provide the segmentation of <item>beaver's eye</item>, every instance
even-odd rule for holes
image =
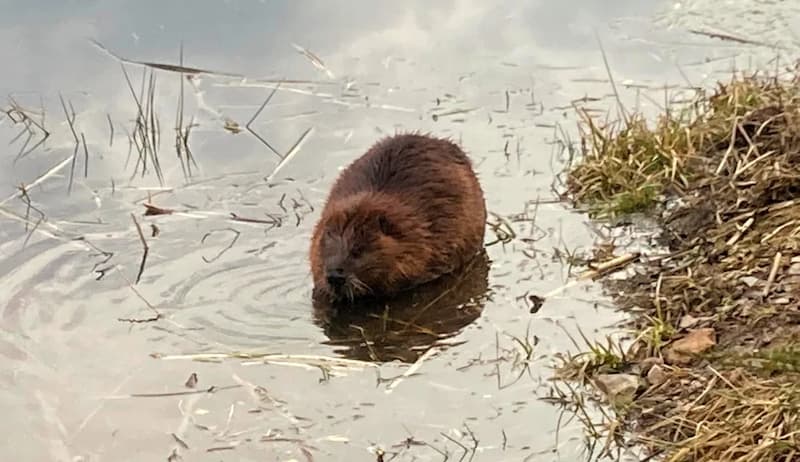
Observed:
[[[352,258],[358,258],[362,255],[364,250],[362,246],[353,246],[355,247],[351,248],[350,254]]]

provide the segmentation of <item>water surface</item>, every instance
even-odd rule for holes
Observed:
[[[584,449],[580,425],[559,420],[559,409],[545,402],[553,353],[575,349],[560,326],[599,338],[620,318],[593,284],[578,285],[547,299],[539,312],[531,313],[530,295],[554,292],[568,281],[569,267],[559,255],[589,250],[597,235],[584,216],[554,202],[555,175],[569,156],[563,143],[576,139],[573,101],[607,111],[615,103],[594,31],[600,36],[626,102],[654,110],[664,83],[700,84],[717,64],[741,53],[740,47],[685,33],[704,4],[651,1],[492,2],[467,0],[440,2],[135,2],[131,1],[6,3],[0,23],[0,60],[7,64],[0,90],[51,135],[30,153],[42,133],[34,125],[28,145],[10,116],[0,121],[0,138],[9,142],[0,152],[0,353],[6,366],[0,371],[1,455],[16,460],[374,460],[376,446],[400,460],[453,460],[477,446],[474,460],[578,461]],[[328,325],[311,306],[307,249],[309,236],[331,182],[340,169],[381,136],[404,130],[427,131],[458,140],[475,160],[491,212],[509,224],[515,236],[487,248],[489,263],[468,285],[438,300],[448,315],[398,313],[399,320],[428,326],[413,336],[387,333],[381,320],[351,319]],[[153,119],[159,126],[158,154],[164,179],[159,181],[150,159],[144,175],[130,139],[140,102],[152,84],[149,68],[126,63],[131,88],[115,55],[134,61],[179,64],[182,49],[184,65],[219,72],[191,77],[164,69],[154,72]],[[176,109],[184,92],[183,126],[193,122],[188,143],[196,162],[189,179],[175,151]],[[284,81],[251,127],[281,155],[293,155],[276,172],[279,156],[243,128],[280,79]],[[147,263],[137,284],[142,246],[132,213],[149,246]],[[332,369],[317,367],[324,358],[366,360]],[[143,216],[145,203],[177,211],[171,215]],[[195,373],[197,389],[215,392],[187,394],[186,381]],[[31,207],[18,194],[18,185],[37,183],[27,191]],[[444,344],[429,350],[433,333],[443,335]],[[288,356],[267,364],[258,358],[265,354]],[[530,358],[520,344],[535,345]]]

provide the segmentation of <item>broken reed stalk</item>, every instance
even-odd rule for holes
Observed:
[[[68,194],[71,194],[74,178],[74,173],[78,150],[80,145],[80,143],[74,127],[75,117],[74,109],[70,118],[70,113],[68,112],[66,104],[60,92],[59,94],[59,98],[69,126],[75,142],[74,151],[71,160],[71,164],[70,175],[68,185]]]
[[[137,285],[140,281],[145,268],[146,263],[149,253],[149,246],[147,243],[140,225],[138,221],[133,213],[130,213],[131,217],[135,226],[141,243],[143,248],[143,252],[135,282]]]
[[[117,271],[117,274],[124,279],[131,290],[145,305],[150,310],[155,314],[151,317],[142,319],[138,318],[118,318],[118,322],[125,322],[133,324],[156,322],[164,318],[164,317],[155,306],[154,306],[137,290],[135,286],[125,274],[124,271]]]
[[[247,123],[245,127],[248,131],[272,151],[276,155],[283,161],[284,156],[279,153],[274,147],[250,127],[252,124],[270,101],[280,87],[282,82],[278,82],[273,88],[273,89],[266,98],[259,108],[253,115]]]
[[[28,134],[18,153],[13,160],[14,164],[44,144],[51,134],[45,127],[45,110],[42,102],[41,119],[39,123],[32,117],[28,113],[13,97],[9,96],[10,107],[3,113],[15,124],[23,124],[22,130],[8,144],[12,144],[24,134]],[[32,146],[28,149],[28,145],[36,132],[34,127],[42,133],[41,138]]]

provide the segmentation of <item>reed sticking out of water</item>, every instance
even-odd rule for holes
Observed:
[[[22,183],[18,188],[20,192],[19,194],[20,198],[26,205],[26,210],[24,218],[25,222],[25,231],[28,233],[23,243],[23,248],[27,246],[27,244],[32,236],[39,227],[42,222],[46,220],[46,216],[43,211],[33,205],[29,193],[28,187]],[[39,214],[39,218],[31,228],[30,214],[32,210]]]
[[[184,53],[183,42],[181,42],[180,49],[179,64],[180,62],[179,73],[180,90],[176,112],[175,139],[175,147],[177,156],[179,160],[184,177],[187,182],[192,175],[192,164],[197,169],[197,164],[189,146],[189,136],[194,123],[193,116],[188,124],[184,126],[184,114],[185,74],[183,71]]]
[[[109,126],[109,148],[113,148],[114,130],[114,126],[110,114],[107,113],[107,119]]]
[[[84,178],[88,178],[89,160],[89,156],[88,149],[85,137],[83,132],[82,131],[80,135],[81,139],[81,142],[83,146],[84,156]]]
[[[138,97],[125,67],[121,62],[121,68],[130,92],[137,108],[137,113],[134,123],[134,128],[129,137],[138,154],[138,158],[134,170],[133,177],[137,174],[141,165],[141,176],[144,177],[148,170],[148,159],[152,165],[161,186],[165,183],[158,155],[158,149],[160,137],[160,132],[154,106],[156,87],[155,71],[151,68],[146,93],[145,92],[145,81],[147,74],[147,68],[143,69],[142,80],[140,93]]]
[[[189,144],[190,133],[195,124],[194,117],[185,124],[185,79],[201,74],[242,78],[242,75],[214,71],[184,66],[184,46],[180,42],[179,65],[131,60],[117,55],[96,40],[90,40],[94,46],[119,61],[129,90],[137,108],[137,112],[132,133],[126,130],[129,141],[128,157],[125,163],[126,169],[135,146],[138,157],[131,179],[141,170],[142,178],[148,171],[149,163],[158,178],[160,185],[165,185],[158,150],[160,143],[160,122],[155,112],[156,70],[177,73],[179,77],[180,87],[176,108],[175,137],[175,149],[185,181],[192,177],[192,167],[199,168]],[[274,146],[252,128],[252,124],[271,100],[284,81],[280,79],[244,128],[281,159],[267,177],[267,183],[271,182],[279,171],[293,159],[309,136],[313,131],[313,126],[304,131],[289,150],[283,155]],[[137,95],[125,66],[127,64],[141,65],[143,69],[141,88]],[[224,128],[232,133],[238,133],[242,130],[235,121],[226,120]],[[113,142],[114,127],[109,115],[108,120],[111,134],[110,146]],[[305,56],[313,57],[312,53]]]
[[[800,393],[795,385],[800,377],[800,350],[793,346],[800,335],[797,313],[800,309],[800,256],[797,245],[800,229],[800,65],[782,74],[737,74],[711,91],[698,90],[695,100],[681,108],[666,107],[653,124],[636,112],[621,121],[600,123],[585,111],[579,111],[586,152],[568,171],[567,192],[574,203],[603,218],[638,212],[649,214],[663,227],[658,239],[670,250],[668,255],[656,258],[643,257],[632,278],[603,281],[617,303],[632,312],[633,339],[627,346],[612,343],[576,345],[585,352],[560,358],[558,388],[574,381],[596,385],[613,407],[598,423],[590,420],[583,408],[591,395],[574,387],[554,392],[586,425],[591,441],[606,436],[605,454],[634,442],[661,460],[673,462],[718,461],[787,461],[800,459]],[[607,384],[610,379],[627,384],[628,401],[620,405]]]

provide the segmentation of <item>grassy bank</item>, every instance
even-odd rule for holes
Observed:
[[[633,442],[664,461],[800,461],[800,248],[800,67],[782,73],[737,75],[709,90],[698,92],[695,100],[678,108],[664,109],[655,122],[625,111],[618,122],[602,123],[582,112],[580,125],[585,148],[582,158],[568,168],[567,194],[577,207],[587,209],[597,220],[639,212],[654,218],[662,228],[657,240],[666,248],[644,255],[628,277],[602,282],[618,305],[631,313],[632,340],[623,347],[586,344],[585,352],[565,357],[558,367],[555,393],[575,411],[587,397],[577,395],[570,382],[589,384],[588,392],[612,404],[613,414],[590,430],[595,438],[603,427],[607,451]]]

